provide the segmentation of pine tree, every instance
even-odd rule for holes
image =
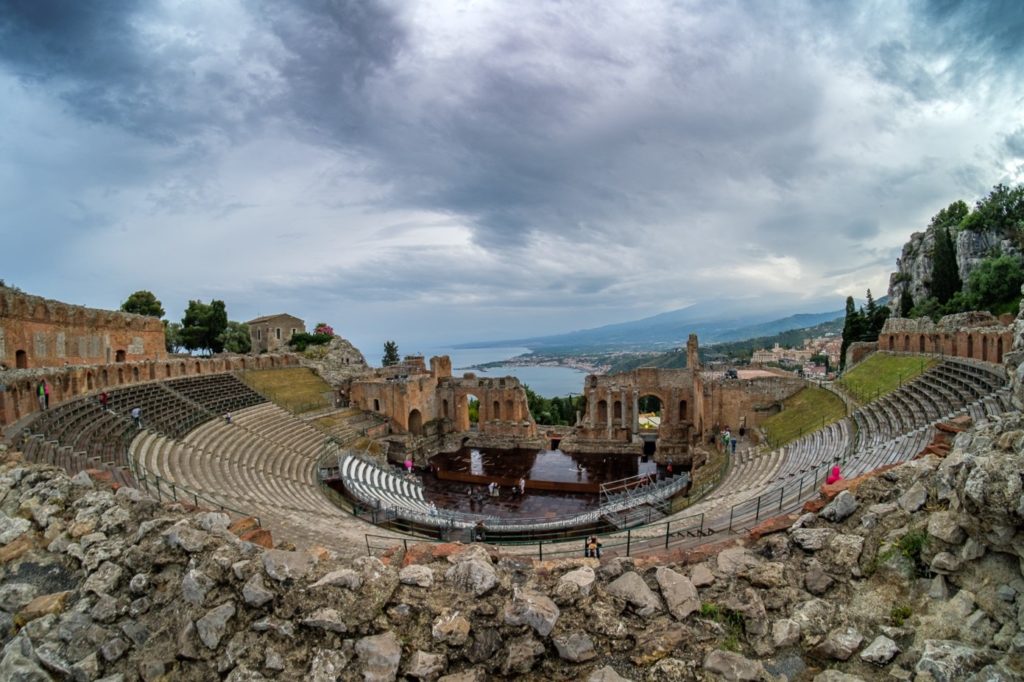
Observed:
[[[899,301],[900,313],[900,317],[908,317],[914,305],[914,301],[908,286],[904,286],[901,293]]]
[[[398,364],[400,361],[399,353],[397,343],[391,340],[387,340],[384,345],[384,354],[382,360],[382,365],[386,367]]]

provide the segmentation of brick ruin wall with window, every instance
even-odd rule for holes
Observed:
[[[166,357],[163,323],[157,318],[78,306],[30,295],[7,287],[0,287],[0,362],[10,369],[160,360]]]

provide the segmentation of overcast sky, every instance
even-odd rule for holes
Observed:
[[[976,200],[996,183],[1024,181],[1024,2],[1003,2],[628,2],[256,1],[0,0],[0,277],[32,293],[97,307],[116,307],[135,289],[151,289],[178,320],[190,298],[225,300],[232,320],[286,311],[313,323],[326,319],[375,361],[388,337],[406,352],[445,342],[545,334],[637,318],[711,298],[792,299],[794,311],[840,309],[845,295],[884,294],[900,246],[953,199]]]

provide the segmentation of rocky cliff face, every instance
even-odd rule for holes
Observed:
[[[311,346],[304,352],[298,354],[302,366],[309,367],[318,373],[325,381],[334,386],[340,385],[353,377],[367,373],[369,368],[362,353],[347,340],[336,335],[326,346]]]
[[[897,263],[897,271],[891,274],[888,288],[889,306],[894,315],[898,315],[901,296],[904,290],[909,290],[915,302],[919,302],[931,295],[931,280],[935,237],[933,228],[929,228],[923,232],[915,232],[904,246]],[[990,256],[1000,253],[1012,254],[1022,258],[1020,250],[1010,241],[993,232],[976,232],[964,230],[954,234],[958,269],[961,280],[965,282],[981,261]]]
[[[778,518],[747,540],[662,558],[567,559],[539,563],[477,545],[411,545],[405,553],[343,561],[324,551],[308,553],[258,547],[230,532],[226,515],[158,504],[132,489],[106,490],[83,473],[71,479],[55,468],[25,465],[9,453],[0,467],[0,680],[357,680],[442,679],[450,682],[492,679],[557,680],[861,680],[889,678],[928,681],[1021,679],[1024,674],[1024,495],[1020,474],[1024,452],[1024,418],[1018,413],[958,435],[944,460],[933,455],[842,486],[838,495],[798,518]]]

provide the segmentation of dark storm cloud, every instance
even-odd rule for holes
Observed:
[[[1006,151],[1018,158],[1024,158],[1024,126],[1023,126],[1005,137],[1004,144]]]

